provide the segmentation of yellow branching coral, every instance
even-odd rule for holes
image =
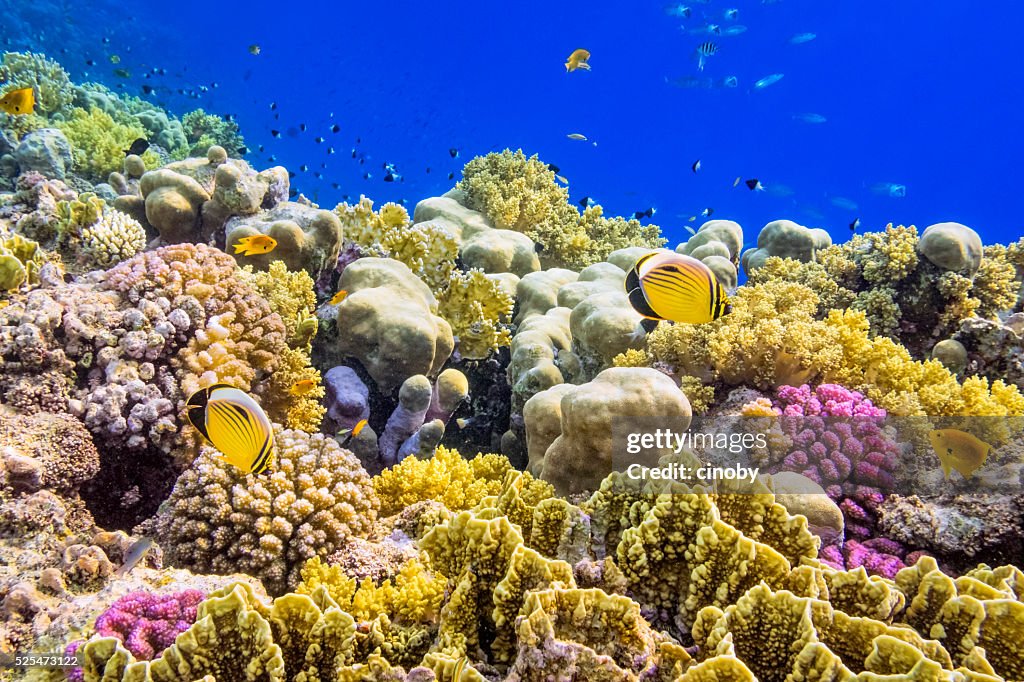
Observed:
[[[147,136],[146,130],[139,124],[130,124],[118,123],[108,114],[97,108],[87,110],[74,108],[67,120],[56,122],[57,127],[63,132],[72,146],[75,167],[86,176],[97,181],[105,180],[110,173],[121,170],[124,159],[124,152],[136,139]]]
[[[797,283],[772,281],[761,285],[742,287],[733,301],[733,313],[713,323],[702,325],[661,325],[649,337],[648,349],[656,361],[709,382],[718,381],[730,386],[745,385],[766,389],[781,385],[798,385],[812,381],[838,383],[863,393],[873,401],[895,415],[961,416],[1024,416],[1024,398],[1016,388],[998,380],[991,383],[976,377],[959,384],[954,376],[937,361],[916,362],[905,347],[886,337],[870,337],[868,320],[862,312],[832,310],[824,320],[814,319],[819,300],[813,292]]]
[[[467,272],[453,271],[450,275],[447,285],[441,293],[438,302],[439,315],[451,325],[453,334],[458,338],[458,351],[464,357],[470,359],[483,359],[500,347],[509,345],[511,338],[508,326],[514,306],[514,300],[501,286],[498,281],[487,277],[482,270],[474,269]]]
[[[794,282],[805,286],[813,291],[819,298],[819,314],[835,308],[840,309],[849,307],[856,293],[840,285],[832,271],[819,262],[803,262],[795,259],[771,256],[762,265],[749,273],[748,284],[756,285],[775,280]],[[832,246],[819,253],[839,251],[840,247]]]
[[[568,191],[556,182],[554,173],[535,155],[527,158],[521,149],[514,152],[507,150],[474,158],[463,168],[463,178],[457,187],[466,193],[468,207],[483,213],[499,228],[521,232],[545,248],[540,258],[548,265],[580,269],[601,260],[614,250],[628,246],[661,247],[665,242],[656,226],[642,226],[638,221],[619,218],[606,218],[599,206],[588,208],[583,215],[568,201]]]
[[[1001,245],[985,246],[984,257],[973,281],[971,295],[980,302],[977,313],[981,317],[994,318],[998,312],[1010,310],[1016,302],[1020,283],[1017,279],[1017,270],[1010,258],[1008,247]]]
[[[239,272],[240,278],[259,292],[284,322],[289,347],[280,354],[276,370],[266,379],[267,387],[264,408],[275,414],[283,414],[286,427],[316,432],[326,410],[319,400],[325,395],[319,370],[312,366],[309,352],[310,334],[305,333],[305,326],[311,317],[309,312],[315,309],[316,302],[312,279],[305,270],[289,271],[284,261],[273,261],[267,271],[254,272],[252,266],[247,266]]]
[[[439,501],[452,511],[466,510],[476,505],[486,496],[499,494],[506,473],[514,469],[504,456],[493,454],[481,454],[469,460],[462,457],[457,451],[440,446],[429,460],[410,458],[374,477],[374,487],[381,502],[381,516],[395,514],[417,502],[428,500]]]
[[[302,580],[295,589],[296,593],[312,595],[322,586],[338,604],[358,621],[372,621],[384,614],[396,623],[415,624],[435,621],[440,611],[447,581],[443,575],[432,571],[419,559],[411,559],[403,565],[393,579],[386,579],[378,586],[369,577],[360,582],[348,576],[340,566],[326,564],[317,556],[306,562],[301,571]]]
[[[455,235],[437,223],[430,221],[413,225],[405,208],[398,204],[386,203],[377,211],[373,211],[373,202],[364,195],[356,205],[340,204],[333,210],[342,222],[345,238],[357,245],[367,255],[392,258],[405,264],[437,294],[449,283],[451,273],[455,270],[458,253],[458,242]]]

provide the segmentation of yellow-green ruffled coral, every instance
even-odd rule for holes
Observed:
[[[31,285],[38,283],[38,276],[39,270],[46,260],[42,250],[37,242],[27,239],[17,234],[12,234],[0,239],[0,291],[11,291],[27,283]]]
[[[439,296],[438,305],[438,314],[451,325],[453,334],[458,340],[459,354],[468,359],[483,359],[500,347],[509,345],[511,338],[508,325],[514,306],[514,299],[501,287],[499,282],[488,278],[482,270],[474,269],[467,272],[453,271],[446,286]]]
[[[1024,398],[1016,388],[999,381],[990,383],[975,376],[962,384],[938,361],[915,362],[906,348],[886,337],[870,338],[868,320],[861,311],[831,311],[824,321],[815,319],[819,298],[808,288],[791,282],[773,281],[757,286],[742,286],[733,300],[733,313],[706,325],[661,325],[649,336],[648,350],[657,361],[708,382],[717,381],[729,386],[747,385],[765,390],[780,385],[798,385],[813,381],[838,383],[865,394],[875,403],[898,415],[959,416],[1024,416]]]
[[[457,187],[467,193],[467,206],[484,214],[500,229],[508,229],[523,233],[544,247],[540,258],[546,265],[580,269],[599,261],[615,250],[629,246],[657,248],[666,243],[656,226],[643,226],[636,220],[604,217],[600,206],[587,208],[583,215],[568,201],[568,191],[556,182],[554,173],[535,155],[528,158],[520,149],[514,152],[507,150],[474,158],[463,168],[463,178]]]
[[[468,509],[477,505],[484,497],[499,494],[505,474],[513,469],[509,461],[503,456],[494,454],[480,454],[468,461],[455,450],[440,446],[429,460],[409,458],[374,477],[374,487],[381,502],[381,515],[385,516],[395,514],[417,502],[436,499],[452,511]]]
[[[97,108],[88,109],[75,108],[66,120],[57,122],[56,126],[63,132],[72,146],[75,168],[88,178],[98,181],[105,181],[110,173],[121,170],[125,154],[124,150],[129,148],[133,141],[147,135],[146,130],[138,123],[129,124],[116,122],[110,115]]]
[[[283,261],[272,261],[266,271],[254,272],[252,266],[247,266],[240,271],[241,279],[251,285],[269,302],[271,307],[283,320],[289,342],[289,348],[281,354],[277,368],[267,380],[269,384],[264,407],[278,414],[285,414],[286,427],[316,432],[326,411],[320,400],[325,395],[320,372],[311,364],[309,344],[312,338],[305,328],[309,320],[317,320],[309,314],[315,307],[316,302],[312,279],[305,270],[289,271]],[[296,390],[296,383],[313,382],[309,390]]]
[[[30,87],[34,89],[37,109],[46,114],[53,114],[61,111],[71,104],[73,97],[73,89],[67,73],[58,63],[41,54],[28,52],[5,52],[0,63],[0,81],[5,84],[4,91],[20,88]]]

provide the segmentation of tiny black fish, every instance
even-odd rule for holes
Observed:
[[[298,195],[298,191],[292,188],[289,192],[289,198],[294,198]]]
[[[300,165],[300,171],[303,172],[307,172],[308,170],[308,166],[304,164],[302,165]]]
[[[458,158],[460,154],[460,153],[459,149],[455,148],[450,148],[449,151],[451,158]]]
[[[276,102],[272,102],[270,105],[270,109],[272,110],[276,110],[277,108],[277,104]]]
[[[752,191],[759,190],[763,190],[764,188],[763,186],[757,178],[753,178],[745,181],[746,186]]]
[[[294,171],[290,171],[288,172],[289,178],[291,178],[292,179],[296,177],[296,175]]]
[[[859,217],[852,221],[849,225],[849,229],[850,227],[851,232],[856,232],[856,231],[860,226],[861,221]]]
[[[363,174],[363,179],[367,180],[371,179],[372,175],[368,172],[367,172]]]
[[[557,165],[549,163],[545,165],[549,168],[547,169],[556,174],[560,173],[560,169]]]
[[[87,66],[95,66],[96,64],[96,62],[95,61],[91,59],[87,59],[85,63],[86,63]]]
[[[304,132],[307,130],[307,126],[305,123],[301,123],[299,127],[302,132]]]
[[[450,180],[454,178],[454,173],[452,172],[451,171],[448,175],[448,179]]]
[[[124,150],[126,156],[131,155],[141,155],[149,148],[150,144],[145,138],[138,138],[132,142],[132,143],[128,149]]]
[[[243,156],[247,154],[249,151],[248,147],[244,146],[243,146],[238,149],[238,152],[239,156]]]
[[[386,182],[393,182],[395,178],[393,174],[389,171],[390,172],[387,172],[383,179]]]
[[[279,130],[273,129],[272,128],[271,133],[274,138],[281,138],[281,133]]]
[[[597,204],[590,196],[584,196],[578,203],[584,208],[591,207]]]
[[[425,171],[428,175],[431,171],[430,167],[426,167]]]
[[[272,163],[277,161],[277,159],[276,155],[272,155],[268,158],[268,162],[270,162]]]
[[[650,207],[642,211],[638,211],[634,213],[634,217],[636,220],[640,220],[644,218],[649,218],[653,216],[657,209]]]
[[[543,244],[539,242],[535,242],[534,245],[534,249],[536,253],[540,254],[544,252],[545,248]]]
[[[146,95],[150,95],[154,92],[154,88],[149,85],[145,84],[141,86],[141,88],[142,92]]]
[[[327,149],[327,153],[332,155],[335,154],[335,150],[334,147],[330,147],[330,145]]]
[[[354,147],[351,151],[351,158],[355,159],[356,157],[357,159],[357,152],[355,148]]]
[[[317,136],[315,139],[316,144],[320,144],[324,142],[325,140],[326,139],[321,136]]]
[[[323,177],[322,173],[318,172],[315,172],[314,175],[319,179],[323,179]]]
[[[264,147],[263,145],[259,145],[258,147],[258,151],[262,153],[263,151],[264,153]]]
[[[714,209],[709,207],[710,208],[706,208],[699,214],[703,217],[709,217],[714,213]]]
[[[332,188],[337,189],[335,190],[340,189],[340,184],[336,182],[332,182]]]
[[[340,132],[340,127],[338,124],[334,124],[331,128],[332,133],[336,133]]]

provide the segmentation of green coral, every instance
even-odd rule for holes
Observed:
[[[468,207],[485,214],[496,227],[521,232],[544,247],[540,258],[546,265],[580,269],[601,260],[613,251],[628,246],[661,247],[665,242],[656,226],[642,226],[635,220],[604,217],[601,207],[591,207],[582,214],[568,201],[568,191],[556,182],[554,173],[535,155],[527,158],[521,149],[514,152],[507,150],[474,158],[463,168],[463,178],[456,187],[466,193]]]
[[[220,116],[209,114],[200,108],[185,114],[180,121],[189,147],[188,156],[204,156],[210,147],[216,145],[228,150],[229,154],[239,155],[245,145],[236,122],[226,120]]]
[[[42,250],[37,242],[25,238],[17,234],[13,234],[0,239],[0,291],[12,291],[26,283],[30,285],[37,284],[39,271],[46,260]]]
[[[119,123],[108,114],[96,107],[89,110],[74,108],[66,120],[57,122],[56,126],[63,132],[72,146],[75,168],[89,179],[97,182],[105,181],[110,173],[121,170],[126,151],[136,139],[147,136],[146,130],[138,123]]]
[[[5,87],[5,92],[14,89],[30,87],[34,89],[37,109],[46,114],[58,113],[69,107],[73,99],[73,89],[67,73],[58,63],[38,53],[5,52],[0,60],[0,81],[9,87]]]

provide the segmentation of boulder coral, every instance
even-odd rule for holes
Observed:
[[[832,245],[832,239],[825,230],[818,228],[808,228],[789,220],[777,220],[767,224],[758,234],[756,247],[744,251],[741,256],[741,263],[748,275],[764,264],[764,261],[773,256],[794,259],[803,262],[815,261],[817,251]]]

